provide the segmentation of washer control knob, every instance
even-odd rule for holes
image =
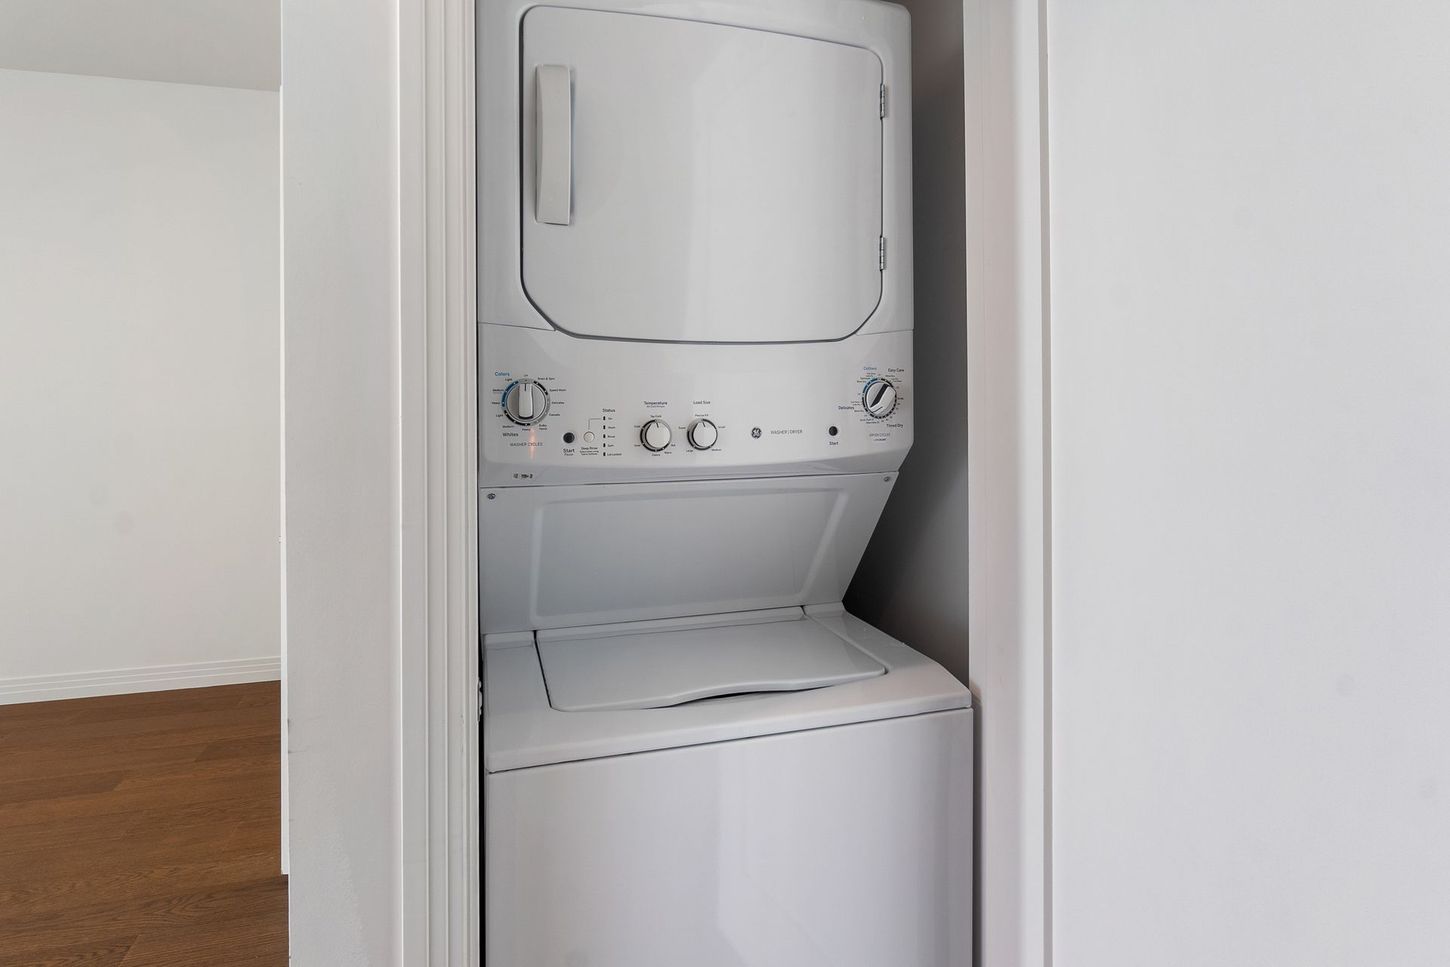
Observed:
[[[506,416],[514,423],[522,425],[531,425],[542,421],[549,410],[549,397],[547,391],[538,382],[530,380],[519,380],[510,384],[503,393],[502,406]]]
[[[862,393],[862,401],[865,411],[873,418],[884,419],[894,411],[898,398],[895,386],[885,378],[875,377],[867,382]]]
[[[694,449],[709,450],[718,440],[718,428],[710,419],[698,419],[691,424],[687,432],[689,442]]]
[[[665,450],[671,444],[671,430],[667,423],[659,419],[652,419],[643,424],[640,433],[641,442],[649,451],[657,452]]]

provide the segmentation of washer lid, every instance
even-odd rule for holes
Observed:
[[[539,653],[552,639],[569,638],[570,632],[519,632],[484,635],[484,767],[490,775],[534,767],[849,725],[971,707],[971,693],[939,665],[873,627],[845,613],[840,604],[806,606],[805,620],[830,632],[883,666],[888,672],[826,688],[726,696],[669,707],[562,712],[551,704]],[[679,632],[751,625],[779,626],[798,619],[802,610],[783,608],[731,614],[665,619],[573,631],[574,639],[592,632],[594,645],[608,647],[610,640],[599,637],[609,630],[617,637],[655,632]]]
[[[852,682],[885,674],[885,667],[850,642],[797,611],[794,618],[757,623],[726,623],[683,630],[641,631],[627,625],[539,632],[536,642],[551,707],[573,712],[608,710],[665,708],[705,698],[760,692],[793,692]]]

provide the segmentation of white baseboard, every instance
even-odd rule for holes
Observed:
[[[280,657],[268,657],[191,663],[24,677],[0,678],[0,705],[4,705],[92,696],[167,690],[277,680],[281,677]]]

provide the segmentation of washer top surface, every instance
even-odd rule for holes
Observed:
[[[484,769],[495,772],[887,719],[971,706],[970,692],[938,664],[847,613],[837,604],[709,617],[634,623],[557,632],[528,633],[489,635],[485,642]],[[764,648],[774,641],[783,654],[762,658]],[[720,644],[720,656],[703,655],[711,641]],[[662,649],[672,644],[681,648],[679,656],[665,656]],[[613,669],[605,660],[611,650],[620,661]]]
[[[536,642],[551,707],[563,711],[663,708],[715,697],[753,693],[798,691],[842,684],[885,674],[885,667],[848,640],[807,617],[798,609],[788,609],[788,616],[770,621],[722,624],[663,631],[569,630],[536,633]]]

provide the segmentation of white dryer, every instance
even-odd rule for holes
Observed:
[[[968,691],[934,662],[844,612],[840,604],[912,440],[909,20],[901,8],[874,0],[581,0],[564,5],[478,0],[480,622],[484,633],[484,941],[488,967],[947,967],[971,962],[972,710]]]

